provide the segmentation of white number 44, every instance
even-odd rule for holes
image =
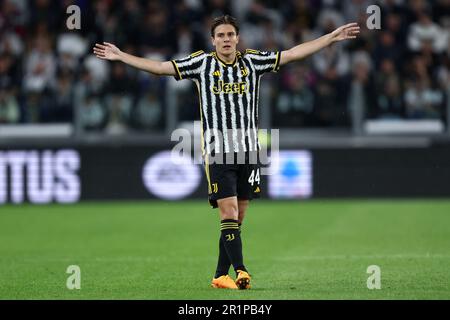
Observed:
[[[255,170],[252,170],[251,174],[248,180],[249,183],[253,186],[255,181],[256,181],[258,185],[260,182],[260,178],[259,169],[256,170],[256,176],[255,174]]]

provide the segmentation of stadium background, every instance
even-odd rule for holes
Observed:
[[[354,0],[304,0],[276,1],[266,0],[92,1],[6,0],[0,2],[0,237],[3,256],[0,298],[230,298],[225,295],[187,286],[176,292],[171,283],[151,291],[144,285],[132,293],[120,275],[108,289],[86,289],[77,295],[63,287],[58,289],[53,276],[68,262],[92,264],[95,272],[112,261],[123,264],[138,262],[149,267],[130,271],[136,282],[148,270],[173,272],[182,259],[164,260],[161,246],[168,251],[202,256],[202,266],[189,262],[205,272],[205,285],[215,262],[215,244],[201,245],[215,238],[217,220],[208,215],[206,180],[201,165],[188,161],[182,165],[171,164],[168,151],[177,143],[169,138],[175,129],[186,128],[198,140],[194,127],[199,121],[197,92],[190,81],[176,82],[173,78],[152,76],[119,63],[99,60],[90,52],[95,42],[109,41],[128,53],[163,60],[184,56],[201,49],[212,50],[209,39],[211,18],[225,12],[238,18],[241,26],[240,49],[282,50],[319,36],[347,22],[358,21],[362,29],[359,40],[340,43],[264,77],[260,92],[260,129],[279,129],[279,163],[272,175],[263,177],[263,200],[251,210],[248,226],[249,258],[259,272],[264,274],[262,256],[266,254],[256,243],[265,243],[264,223],[277,225],[286,238],[271,241],[274,247],[285,244],[290,252],[280,260],[274,255],[267,258],[277,264],[294,261],[318,271],[315,275],[292,267],[272,284],[273,293],[256,290],[244,298],[449,298],[450,197],[450,80],[449,1],[395,0],[376,1]],[[365,267],[377,260],[387,265],[394,261],[396,272],[387,276],[400,286],[392,291],[375,294],[365,288]],[[197,234],[196,225],[208,230],[189,246],[190,237],[171,224],[180,241],[171,240],[164,220],[188,222],[187,230]],[[381,30],[367,30],[367,6],[374,4],[381,7]],[[81,30],[67,30],[67,9],[73,3],[81,8]],[[323,267],[323,262],[333,260],[338,270],[354,270],[355,278],[333,279]],[[419,279],[417,284],[405,283],[401,270],[414,263],[409,279]],[[289,277],[309,280],[280,292]],[[34,280],[30,289],[28,280],[38,274],[46,280]],[[184,211],[192,212],[192,222],[182,215]],[[291,226],[276,223],[280,218],[291,222]],[[156,235],[165,237],[156,244],[151,241]],[[95,249],[84,251],[89,242]],[[64,271],[57,280],[65,282]],[[196,142],[192,156],[199,150]],[[353,290],[356,282],[361,291]]]

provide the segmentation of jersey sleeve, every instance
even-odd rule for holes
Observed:
[[[257,73],[261,75],[267,72],[277,72],[280,67],[280,51],[262,51],[250,49],[245,50],[245,54],[252,62],[254,66]]]
[[[189,79],[195,79],[199,77],[201,71],[201,67],[204,60],[207,55],[202,50],[194,53],[186,57],[180,59],[172,60],[171,61],[176,71],[175,80]]]

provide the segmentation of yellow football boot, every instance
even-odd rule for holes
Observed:
[[[249,274],[247,272],[239,270],[237,270],[238,275],[236,279],[235,283],[238,288],[242,290],[251,288],[250,283],[251,278]]]
[[[217,278],[213,278],[211,285],[213,288],[232,289],[238,289],[237,285],[236,284],[232,278],[228,275],[224,275]]]

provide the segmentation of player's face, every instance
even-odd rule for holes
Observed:
[[[212,43],[215,47],[217,52],[221,53],[222,55],[226,55],[233,54],[236,50],[237,45],[239,41],[239,37],[236,33],[235,28],[231,25],[227,24],[223,24],[216,27],[214,36],[212,39]]]

